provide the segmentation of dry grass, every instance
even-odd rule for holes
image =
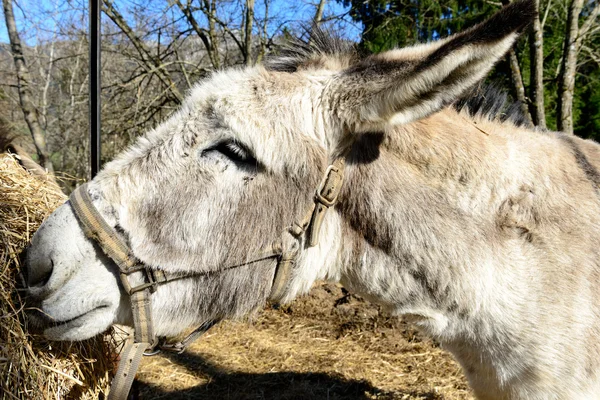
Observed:
[[[282,309],[266,309],[253,323],[225,322],[214,328],[181,355],[165,355],[145,359],[139,374],[141,395],[145,399],[290,399],[326,399],[330,400],[371,399],[474,399],[460,369],[451,356],[399,319],[388,316],[377,307],[345,292],[336,285],[319,284],[305,297]]]
[[[67,199],[54,182],[34,177],[22,168],[11,155],[0,154],[0,244],[3,250],[0,254],[0,399],[98,399],[108,390],[109,374],[113,367],[111,357],[113,350],[111,336],[78,343],[51,343],[28,331],[24,316],[24,307],[16,287],[20,265],[19,255],[45,217]]]

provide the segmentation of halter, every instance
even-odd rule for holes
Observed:
[[[122,351],[118,368],[111,384],[108,400],[126,399],[143,355],[154,355],[164,350],[180,353],[184,351],[187,345],[196,339],[219,321],[206,321],[181,341],[173,344],[167,344],[155,335],[151,312],[151,295],[156,289],[158,285],[177,280],[191,278],[206,274],[201,272],[177,273],[149,267],[136,258],[131,249],[118,233],[104,219],[94,205],[87,189],[87,184],[82,184],[70,196],[71,206],[87,237],[97,243],[106,255],[112,259],[118,267],[120,278],[124,291],[130,296],[134,325],[134,341],[129,340]],[[289,282],[293,266],[303,243],[308,247],[315,246],[318,242],[319,235],[326,212],[331,207],[335,205],[343,183],[343,176],[345,164],[344,157],[338,157],[327,169],[314,197],[314,202],[301,220],[293,222],[283,234],[291,234],[298,245],[284,246],[285,241],[280,241],[251,258],[219,268],[216,272],[232,269],[270,259],[276,259],[277,263],[271,287],[269,299],[276,301],[281,299]],[[134,287],[129,280],[130,275],[139,271],[143,277],[143,283]]]

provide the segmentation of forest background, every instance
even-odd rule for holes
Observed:
[[[368,51],[375,52],[441,38],[481,21],[510,2],[489,0],[446,1],[416,0],[102,0],[102,162],[110,160],[137,137],[155,126],[176,109],[189,89],[213,71],[232,66],[254,65],[278,50],[287,37],[302,35],[313,22]],[[31,156],[49,170],[81,180],[89,178],[88,0],[3,0],[3,14],[0,23],[0,125],[8,126],[14,137],[12,149]],[[532,125],[600,140],[600,0],[538,0],[539,15],[533,25],[487,79],[522,103],[522,110]],[[74,186],[74,180],[64,186]]]

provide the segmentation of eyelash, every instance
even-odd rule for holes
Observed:
[[[231,140],[227,141],[223,141],[211,148],[205,151],[211,151],[209,150],[217,151],[232,160],[237,162],[251,164],[256,164],[257,162],[255,158],[251,154],[243,145],[234,141]]]

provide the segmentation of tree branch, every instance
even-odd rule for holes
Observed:
[[[38,112],[32,100],[33,96],[30,85],[32,81],[30,73],[26,63],[20,38],[16,25],[12,4],[12,0],[3,0],[3,5],[7,29],[8,31],[12,54],[17,75],[19,94],[21,107],[27,124],[31,133],[36,150],[39,158],[40,164],[50,172],[55,172],[48,153],[46,141],[47,136],[45,131],[41,126]]]
[[[180,0],[174,0],[176,5],[177,5],[184,15],[194,31],[200,38],[203,43],[213,67],[213,68],[218,69],[220,66],[220,62],[217,50],[214,45],[214,41],[210,39],[205,33],[198,23],[190,9],[189,4],[186,6],[183,5]]]
[[[144,67],[150,72],[155,72],[160,81],[166,86],[171,93],[177,103],[181,103],[183,98],[167,70],[163,68],[159,59],[151,55],[151,53],[142,41],[133,31],[129,26],[123,17],[114,7],[111,0],[103,0],[103,6],[102,8],[105,13],[121,30],[128,38],[134,46],[140,55]]]

